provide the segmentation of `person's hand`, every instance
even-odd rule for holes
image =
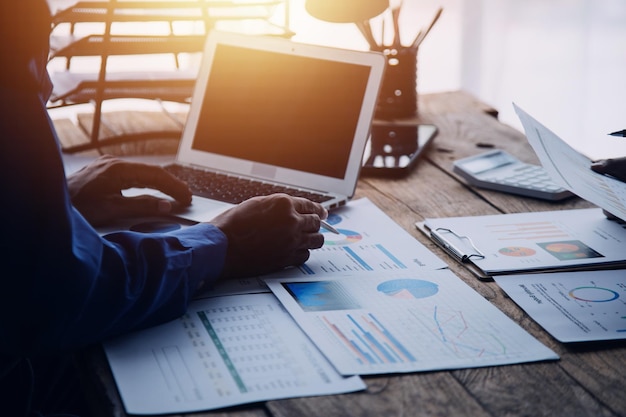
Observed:
[[[599,160],[592,163],[591,168],[593,171],[601,174],[608,175],[614,178],[623,182],[626,182],[626,157],[622,157],[620,158]],[[618,217],[614,215],[603,209],[603,212],[607,218],[614,220],[618,220]]]
[[[285,194],[276,194],[264,197],[255,197],[245,201],[219,215],[209,222],[219,228],[228,238],[227,255],[222,277],[238,277],[256,275],[278,270],[285,267],[303,264],[310,256],[309,250],[321,247],[324,241],[323,235],[319,232],[320,220],[327,217],[327,210],[320,205],[303,198],[291,197]]]
[[[187,185],[170,174],[161,167],[154,165],[125,161],[109,156],[103,156],[75,173],[69,176],[67,180],[70,196],[73,204],[90,223],[95,226],[104,224],[116,218],[141,216],[162,215],[170,213],[176,204],[187,207],[191,202],[192,195]],[[135,187],[155,189],[173,197],[174,201],[147,195],[132,197],[126,197],[122,195],[122,190]]]
[[[591,169],[596,172],[614,177],[614,178],[624,182],[626,182],[626,157],[620,157],[622,158],[606,159],[600,160],[595,162],[591,165]]]

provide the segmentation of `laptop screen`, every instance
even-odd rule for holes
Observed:
[[[344,178],[371,70],[370,66],[246,48],[232,45],[217,44],[191,147],[196,150],[337,178]]]

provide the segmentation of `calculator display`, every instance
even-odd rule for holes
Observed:
[[[509,156],[505,154],[500,152],[495,152],[497,153],[488,154],[475,159],[472,159],[464,162],[463,165],[464,169],[473,173],[476,174],[492,169],[510,164],[514,162]]]

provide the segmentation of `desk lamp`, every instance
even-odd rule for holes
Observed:
[[[305,4],[305,8],[310,15],[321,20],[336,23],[358,23],[366,21],[380,14],[389,7],[389,0],[306,0]]]
[[[369,20],[383,13],[389,6],[389,0],[306,0],[305,4],[305,8],[309,14],[318,19],[334,23],[354,23],[368,43],[371,50],[378,50],[379,46],[372,33]]]

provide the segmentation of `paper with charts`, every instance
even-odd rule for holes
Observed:
[[[533,361],[558,359],[557,355],[538,341],[448,270],[423,271],[394,274],[373,274],[340,278],[310,279],[274,279],[266,281],[270,288],[303,329],[342,375],[362,375],[467,368],[509,364]]]
[[[626,230],[620,223],[606,218],[600,208],[565,210],[466,217],[426,219],[425,224],[429,229],[439,230],[439,235],[459,247],[465,246],[469,253],[472,249],[467,246],[470,238],[476,249],[484,255],[483,259],[476,257],[471,259],[474,264],[488,275],[494,275],[537,271],[573,269],[592,266],[626,266]]]
[[[105,342],[104,348],[126,410],[129,414],[171,414],[213,409],[253,402],[291,397],[333,394],[361,390],[366,387],[358,377],[342,378],[301,330],[271,293],[221,297],[195,301],[181,319]]]
[[[511,298],[548,332],[561,342],[579,342],[620,339],[626,339],[626,270],[609,270],[607,271],[587,271],[539,274],[529,274],[495,277],[496,282]]]
[[[266,276],[266,277],[329,276],[345,276],[361,272],[380,274],[382,272],[397,271],[418,268],[438,269],[448,267],[445,263],[390,218],[367,198],[352,201],[345,206],[330,213],[327,221],[339,231],[338,235],[322,230],[325,240],[323,247],[312,251],[310,259],[303,265],[297,268]]]
[[[367,198],[350,201],[346,206],[329,213],[327,221],[339,231],[338,235],[321,229],[325,239],[323,247],[312,251],[309,260],[302,266],[263,276],[262,278],[289,277],[307,276],[312,277],[345,276],[363,272],[376,274],[420,268],[435,269],[446,268],[447,264],[439,258],[391,219]],[[260,278],[245,278],[247,279],[225,281],[212,291],[206,292],[199,296],[214,296],[226,294],[268,291]]]
[[[592,162],[589,158],[575,150],[555,134],[519,107],[513,104],[515,110],[524,128],[528,141],[540,160],[543,167],[556,184],[571,191],[586,200],[606,210],[621,219],[626,220],[626,183],[611,177],[594,172],[590,168]]]

